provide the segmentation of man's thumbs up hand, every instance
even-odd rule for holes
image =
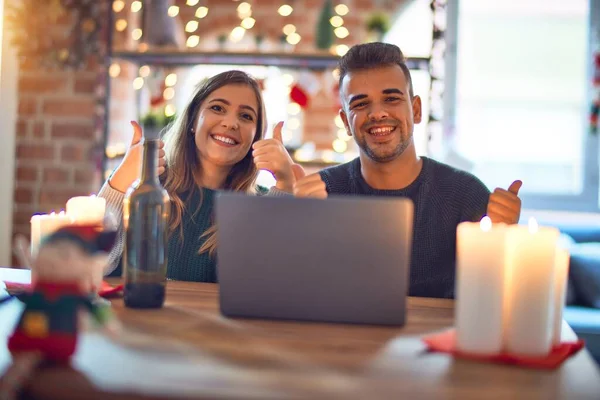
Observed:
[[[500,188],[496,188],[490,196],[487,209],[487,214],[494,223],[516,224],[519,220],[521,211],[521,200],[518,196],[518,193],[522,185],[522,181],[516,180],[511,184],[507,190]]]

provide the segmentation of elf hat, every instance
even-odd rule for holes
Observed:
[[[115,243],[117,231],[103,231],[96,225],[72,225],[61,228],[43,239],[41,246],[45,246],[54,243],[65,240],[70,241],[78,245],[85,251],[91,255],[100,252],[109,252]]]

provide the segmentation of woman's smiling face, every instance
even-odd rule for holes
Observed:
[[[227,166],[231,167],[241,161],[249,152],[257,132],[257,124],[259,109],[255,93],[250,86],[242,84],[230,84],[221,87],[210,94],[203,103],[200,108],[195,130],[195,142],[200,160],[221,167]]]

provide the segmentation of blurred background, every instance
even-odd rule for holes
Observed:
[[[0,54],[0,130],[3,142],[0,151],[0,226],[4,227],[0,239],[5,253],[14,233],[28,233],[31,214],[60,210],[71,196],[97,192],[102,183],[120,161],[131,139],[130,120],[156,119],[165,125],[183,109],[195,85],[214,73],[233,68],[245,70],[259,79],[265,98],[270,132],[276,121],[285,120],[284,143],[296,161],[312,172],[357,157],[357,148],[338,119],[336,62],[353,44],[382,40],[399,46],[407,57],[416,92],[423,99],[424,119],[413,132],[418,153],[475,173],[491,188],[508,186],[514,179],[523,179],[522,198],[527,212],[560,212],[572,219],[598,222],[599,180],[597,122],[600,77],[598,47],[599,0],[198,0],[0,0],[2,47]],[[275,180],[266,171],[260,175],[260,183],[270,187]]]

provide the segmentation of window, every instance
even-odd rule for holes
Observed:
[[[432,45],[433,17],[429,0],[413,0],[400,8],[389,30],[383,38],[385,42],[397,45],[402,51],[405,57],[413,59],[427,59],[431,56]],[[414,93],[420,96],[422,101],[422,122],[414,127],[413,137],[418,155],[428,155],[428,125],[429,119],[431,75],[427,69],[421,69],[411,68],[411,76],[413,83]]]
[[[445,139],[461,161],[457,166],[468,169],[491,187],[507,187],[515,179],[523,179],[522,195],[525,208],[585,210],[598,210],[598,183],[597,140],[589,134],[588,116],[590,79],[588,69],[590,63],[589,42],[589,26],[590,4],[588,0],[458,0],[458,6],[454,127],[445,133]],[[453,83],[450,75],[446,84]]]

